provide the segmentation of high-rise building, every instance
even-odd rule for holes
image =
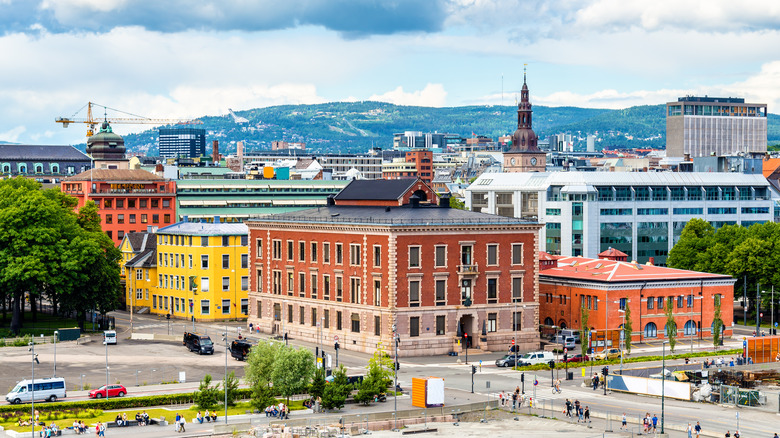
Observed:
[[[667,157],[683,157],[687,155],[693,157],[712,156],[725,156],[737,154],[763,153],[767,152],[767,104],[745,103],[744,98],[723,98],[686,96],[679,98],[677,102],[666,103],[666,113]]]
[[[159,156],[169,158],[175,158],[179,157],[192,158],[200,157],[205,155],[205,129],[186,127],[166,127],[164,128],[159,128]]]

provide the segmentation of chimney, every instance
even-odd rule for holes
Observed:
[[[327,198],[327,206],[334,206],[336,205],[335,200],[335,196],[333,195],[329,195]]]
[[[409,199],[410,203],[412,208],[419,208],[420,202],[420,198],[416,195],[412,195]]]
[[[212,157],[213,163],[215,166],[219,164],[220,159],[219,148],[219,144],[218,140],[213,140],[213,148]]]
[[[649,257],[649,262],[648,260],[649,265],[654,265],[654,257]]]

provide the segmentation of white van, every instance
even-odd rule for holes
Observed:
[[[18,383],[5,397],[8,402],[12,404],[27,403],[33,401],[33,394],[36,401],[42,400],[53,402],[66,397],[66,391],[65,378],[50,378],[30,380],[24,380]]]
[[[568,329],[564,329],[560,331],[560,335],[563,336],[568,337],[572,337],[575,339],[575,343],[580,343],[580,331],[578,330]]]
[[[517,366],[524,366],[542,364],[547,364],[551,361],[554,361],[554,356],[552,352],[546,351],[540,351],[534,352],[527,353],[520,357],[517,361]]]
[[[107,330],[103,332],[103,344],[117,344],[117,338],[116,331],[112,330]]]
[[[574,337],[570,336],[558,335],[555,339],[555,343],[558,344],[562,344],[564,348],[570,349],[574,349],[576,346],[576,342]]]

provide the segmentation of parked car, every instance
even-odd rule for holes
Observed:
[[[200,354],[213,354],[213,343],[209,336],[196,333],[185,332],[183,338],[183,344],[192,352],[194,351]]]
[[[124,396],[127,392],[126,388],[122,385],[116,384],[108,385],[108,391],[106,391],[106,386],[104,385],[97,389],[93,390],[89,392],[89,398],[103,398],[107,397],[106,392],[108,392],[108,397],[120,397]]]
[[[622,354],[621,350],[617,348],[610,348],[598,353],[593,356],[595,360],[616,359],[620,358]]]
[[[533,352],[527,353],[522,356],[518,360],[518,366],[524,366],[542,364],[547,364],[551,361],[555,360],[553,353],[548,351],[539,351],[537,352]]]
[[[561,362],[573,363],[580,362],[585,362],[590,360],[589,356],[581,354],[576,354],[572,355],[568,355],[567,360],[563,361],[563,359]]]
[[[252,346],[250,342],[242,339],[243,340],[235,340],[232,342],[230,348],[232,358],[233,357],[237,360],[245,360],[249,354]]]
[[[574,349],[576,346],[576,341],[574,337],[572,336],[568,336],[558,335],[560,336],[556,336],[553,342],[557,344],[562,344],[563,347],[570,349]]]
[[[511,367],[516,366],[519,356],[508,354],[496,360],[495,363],[497,367]]]
[[[575,338],[575,343],[580,343],[580,332],[579,330],[567,329],[563,329],[560,331],[560,335],[566,337],[571,336]]]

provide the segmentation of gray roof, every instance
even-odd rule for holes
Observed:
[[[336,201],[343,200],[397,200],[403,196],[418,180],[415,178],[403,178],[405,179],[383,180],[385,179],[371,180],[353,180],[335,196]]]
[[[13,160],[24,161],[31,160],[54,161],[90,161],[90,157],[70,145],[20,145],[0,144],[0,160]]]
[[[535,224],[536,222],[521,219],[435,206],[425,206],[413,207],[409,205],[394,207],[368,206],[340,206],[336,205],[309,209],[300,211],[250,218],[247,222],[321,223],[336,223],[367,224],[382,226],[422,226],[445,225],[496,225],[501,224],[508,225]]]
[[[179,222],[157,230],[158,234],[172,234],[185,235],[208,236],[248,235],[248,227],[242,223],[216,223],[194,222]]]

